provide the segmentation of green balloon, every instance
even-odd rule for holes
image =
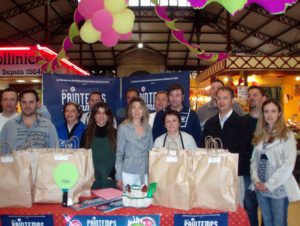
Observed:
[[[221,5],[229,12],[231,13],[229,14],[233,14],[239,10],[243,9],[247,1],[248,0],[238,0],[234,1],[222,0],[208,0],[206,4],[207,5],[213,2],[215,2]]]
[[[128,9],[126,9],[121,12],[113,16],[113,24],[112,26],[114,30],[120,34],[126,34],[132,31],[134,24],[134,19],[135,17],[132,11]]]
[[[98,41],[100,37],[100,32],[97,31],[93,26],[91,20],[87,20],[84,24],[80,30],[80,36],[83,41],[90,44],[94,43]]]
[[[113,14],[117,13],[121,11],[127,7],[126,2],[125,0],[104,0],[104,3],[105,9],[109,11]]]
[[[76,183],[79,175],[77,167],[74,164],[70,163],[61,163],[54,169],[53,176],[55,182],[61,190],[62,189],[69,189],[73,187]]]

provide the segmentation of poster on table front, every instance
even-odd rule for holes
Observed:
[[[160,224],[160,215],[156,214],[152,214],[150,215],[104,215],[95,216],[91,215],[64,215],[64,225],[69,226],[79,226],[77,225],[84,226],[96,226],[100,225],[121,226],[159,226]]]
[[[89,111],[89,107],[88,102],[89,93],[95,91],[100,91],[103,100],[108,103],[112,110],[116,112],[120,105],[119,98],[120,100],[120,80],[115,78],[101,77],[101,78],[94,76],[63,75],[58,74],[43,74],[43,102],[47,107],[51,115],[52,122],[57,126],[64,122],[63,113],[62,109],[64,104],[68,102],[74,102],[80,105],[85,113],[86,112]]]
[[[177,84],[181,85],[185,92],[184,104],[189,106],[189,99],[190,83],[189,74],[188,70],[183,72],[175,73],[154,74],[140,75],[136,75],[128,77],[123,78],[122,83],[122,106],[126,106],[126,97],[125,99],[126,90],[130,88],[136,88],[139,92],[141,97],[143,98],[147,105],[148,110],[151,112],[155,111],[155,107],[154,103],[155,97],[156,92],[161,91],[166,91],[169,86],[173,84]]]

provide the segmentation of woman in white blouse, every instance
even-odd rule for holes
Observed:
[[[255,189],[259,205],[262,213],[265,226],[287,226],[287,215],[289,202],[295,201],[300,199],[300,191],[292,172],[294,168],[296,159],[296,144],[294,134],[287,128],[283,118],[282,108],[278,102],[274,99],[269,99],[263,103],[262,110],[253,139],[254,149],[251,161],[251,172],[252,188]]]

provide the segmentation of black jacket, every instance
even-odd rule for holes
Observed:
[[[228,150],[232,153],[239,153],[238,174],[240,176],[245,175],[249,170],[249,160],[251,156],[251,152],[249,150],[248,143],[247,141],[249,138],[247,129],[245,127],[245,121],[243,118],[233,111],[227,120],[226,120],[222,130],[221,127],[219,118],[219,114],[218,114],[211,118],[207,121],[204,127],[201,146],[204,147],[204,143],[205,137],[210,136],[216,138],[220,138],[223,144],[223,148]]]

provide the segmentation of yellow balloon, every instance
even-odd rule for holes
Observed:
[[[126,2],[125,0],[104,0],[104,3],[105,9],[109,11],[113,14],[115,14],[121,11],[127,7]]]
[[[120,34],[126,34],[132,31],[134,24],[135,15],[134,14],[131,10],[127,9],[126,9],[121,12],[113,16],[113,24],[112,26],[114,30]]]
[[[92,25],[91,20],[87,20],[84,24],[80,30],[80,36],[83,41],[90,44],[94,43],[98,41],[100,37],[100,32],[97,31]]]

